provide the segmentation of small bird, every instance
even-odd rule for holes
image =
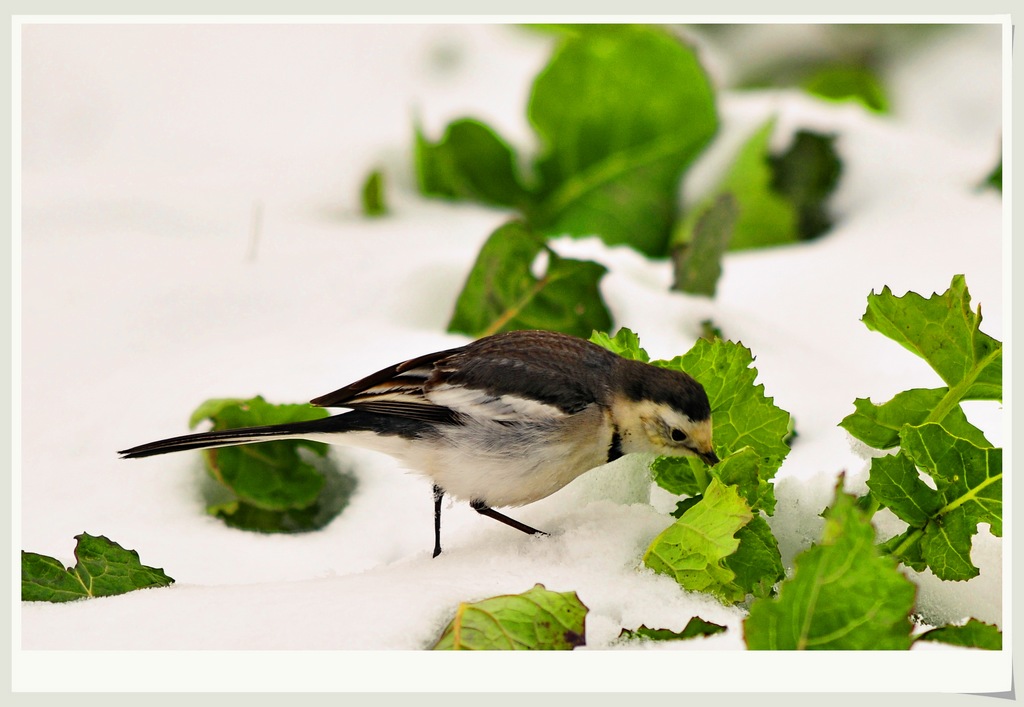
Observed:
[[[493,507],[518,507],[547,497],[587,471],[633,452],[698,457],[711,466],[719,461],[713,449],[710,402],[702,385],[688,374],[625,358],[583,339],[555,332],[528,330],[487,336],[464,346],[421,356],[393,365],[310,402],[314,406],[351,408],[349,412],[309,421],[190,434],[144,444],[118,452],[124,458],[138,458],[170,452],[288,439],[301,439],[360,447],[385,453],[433,481],[435,557],[440,554],[440,519],[443,494],[469,502],[474,510],[528,534],[542,533],[497,511]]]

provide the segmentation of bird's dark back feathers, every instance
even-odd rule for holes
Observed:
[[[619,357],[603,348],[579,338],[547,331],[516,331],[484,338],[472,343],[437,363],[440,381],[482,390],[494,396],[511,395],[538,401],[555,407],[567,413],[575,413],[596,402],[607,402],[609,376]]]

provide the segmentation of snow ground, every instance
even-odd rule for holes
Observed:
[[[524,110],[530,80],[547,59],[549,39],[510,27],[423,25],[34,25],[23,29],[21,447],[16,452],[16,547],[73,562],[74,534],[106,534],[178,580],[171,588],[63,605],[25,604],[13,608],[22,681],[54,689],[53,679],[32,671],[40,660],[70,654],[79,667],[112,650],[135,667],[134,680],[150,689],[293,687],[299,675],[329,690],[379,680],[381,656],[424,670],[384,689],[428,689],[450,664],[418,657],[449,619],[457,602],[524,591],[538,582],[558,591],[576,590],[588,608],[586,664],[550,658],[595,689],[620,677],[593,669],[614,654],[622,663],[684,649],[698,666],[704,652],[741,650],[743,610],[683,592],[669,579],[636,569],[641,551],[667,523],[671,500],[645,482],[639,460],[627,458],[590,473],[561,491],[513,514],[551,537],[524,537],[457,504],[445,508],[443,556],[432,560],[430,486],[384,457],[339,447],[332,453],[359,481],[346,511],[320,533],[264,536],[230,529],[205,514],[198,454],[119,462],[113,450],[184,431],[190,411],[205,398],[261,395],[274,402],[303,402],[392,362],[466,341],[444,332],[449,310],[482,241],[507,214],[421,199],[410,191],[411,133],[414,115],[436,136],[447,121],[467,114],[484,119],[518,145],[531,146]],[[777,478],[778,509],[772,522],[787,562],[819,534],[820,517],[841,471],[850,490],[863,491],[867,463],[837,426],[859,396],[881,401],[906,388],[937,385],[928,366],[859,322],[869,291],[944,291],[954,273],[963,273],[989,334],[1004,339],[1002,204],[998,193],[974,189],[995,163],[1002,126],[1000,27],[968,27],[899,61],[891,76],[905,107],[890,119],[784,92],[722,95],[723,132],[688,184],[706,183],[753,127],[777,113],[779,145],[798,127],[836,132],[845,170],[834,204],[838,224],[827,237],[806,245],[729,255],[715,300],[669,294],[669,267],[592,239],[556,242],[560,254],[596,258],[611,269],[601,286],[617,323],[634,329],[654,358],[685,353],[706,317],[752,350],[768,394],[794,415],[800,437]],[[1004,625],[1002,542],[981,531],[973,555],[983,574],[968,585],[918,575],[920,609],[933,625],[973,617]],[[315,674],[251,669],[272,654],[245,653],[245,667],[212,669],[204,651],[359,651],[345,669]],[[620,628],[644,625],[680,629],[693,614],[729,627],[713,638],[672,644],[612,646]],[[358,187],[367,170],[381,163],[387,172],[393,216],[370,222],[358,216]],[[978,405],[968,413],[995,444],[1003,444],[1006,415],[997,405]],[[149,663],[165,650],[199,669],[169,675]],[[545,689],[541,677],[496,689]],[[63,679],[102,685],[68,666]],[[950,653],[921,646],[908,661]],[[254,208],[263,213],[254,239]]]

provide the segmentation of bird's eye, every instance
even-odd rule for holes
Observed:
[[[679,429],[675,428],[671,430],[671,439],[675,442],[683,442],[687,440],[687,436],[684,432]]]

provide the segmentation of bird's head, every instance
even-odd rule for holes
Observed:
[[[715,465],[719,460],[713,449],[711,411],[707,395],[702,385],[686,373],[658,367],[645,363],[623,359],[616,382],[611,409],[614,422],[619,431],[622,453],[640,452],[668,456],[696,456],[709,465]]]

